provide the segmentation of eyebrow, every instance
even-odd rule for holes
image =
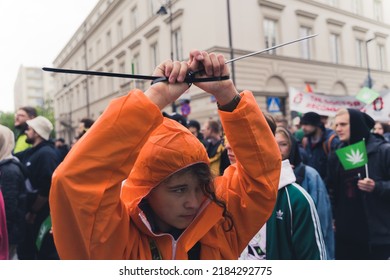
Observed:
[[[187,184],[179,184],[177,185],[167,185],[168,190],[169,189],[173,189],[177,188],[186,187],[189,185]]]

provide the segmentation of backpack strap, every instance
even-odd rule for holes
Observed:
[[[308,145],[308,141],[307,137],[303,137],[301,142],[303,149],[306,149],[307,143]]]
[[[331,144],[333,140],[336,136],[336,134],[332,134],[328,139],[328,140],[323,142],[323,148],[326,155],[328,156],[328,155],[331,150]]]

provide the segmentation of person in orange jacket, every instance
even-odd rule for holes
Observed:
[[[194,83],[197,87],[213,95],[218,103],[219,115],[228,139],[240,163],[225,170],[224,175],[213,178],[210,171],[208,158],[204,146],[184,127],[175,121],[163,117],[161,110],[176,100],[188,89],[188,84],[183,81],[188,72],[203,69],[203,73],[196,77],[220,77],[229,75],[229,70],[222,55],[195,50],[190,53],[189,61],[181,62],[167,60],[156,67],[153,76],[167,76],[170,81],[152,84],[145,92],[135,89],[124,96],[113,100],[105,111],[72,149],[54,173],[50,195],[50,201],[54,240],[61,259],[137,259],[141,260],[160,259],[237,259],[244,248],[271,215],[275,203],[281,166],[281,159],[277,144],[251,92],[238,93],[231,79],[216,81]]]

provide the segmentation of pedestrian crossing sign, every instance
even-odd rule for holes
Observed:
[[[281,112],[280,103],[281,105],[280,98],[276,97],[267,97],[267,111],[270,113],[277,113]]]

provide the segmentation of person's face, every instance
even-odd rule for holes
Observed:
[[[209,122],[205,122],[203,127],[202,129],[202,133],[205,139],[208,139],[211,135],[211,129],[208,123]]]
[[[198,132],[196,128],[194,127],[188,127],[189,131],[195,136],[198,136]]]
[[[315,134],[316,130],[316,126],[311,125],[307,124],[303,124],[301,125],[302,131],[303,131],[305,136],[311,136]]]
[[[349,114],[346,113],[335,117],[335,131],[338,136],[340,140],[340,141],[347,142],[350,140],[350,121]]]
[[[300,129],[300,126],[298,125],[293,125],[291,128],[291,133],[294,133]]]
[[[374,127],[374,133],[376,133],[382,135],[384,134],[384,131],[382,125],[380,123],[376,123]]]
[[[57,140],[56,142],[55,140],[55,147],[58,148],[62,147],[64,145],[61,141]]]
[[[14,122],[15,127],[18,127],[26,123],[26,121],[30,119],[30,118],[27,113],[23,110],[18,110],[15,115]]]
[[[227,154],[230,162],[231,164],[235,164],[236,162],[236,158],[234,153],[229,143],[225,137],[225,143],[224,143],[226,151],[227,149]]]
[[[85,128],[84,123],[82,122],[80,122],[77,129],[77,133],[78,135],[82,134]]]
[[[27,135],[26,142],[26,143],[30,144],[34,144],[36,140],[39,136],[31,127],[28,127],[26,131],[25,130],[26,137]]]
[[[285,135],[282,133],[276,133],[275,135],[275,139],[279,147],[280,152],[282,157],[282,160],[284,160],[288,158],[290,153],[290,147],[289,142]]]
[[[184,229],[188,227],[196,216],[201,205],[205,198],[205,196],[200,185],[197,177],[191,173],[174,174],[169,180],[163,182],[158,186],[152,190],[148,197],[148,201],[155,214],[156,220],[160,230],[167,231],[172,227],[180,229]]]

